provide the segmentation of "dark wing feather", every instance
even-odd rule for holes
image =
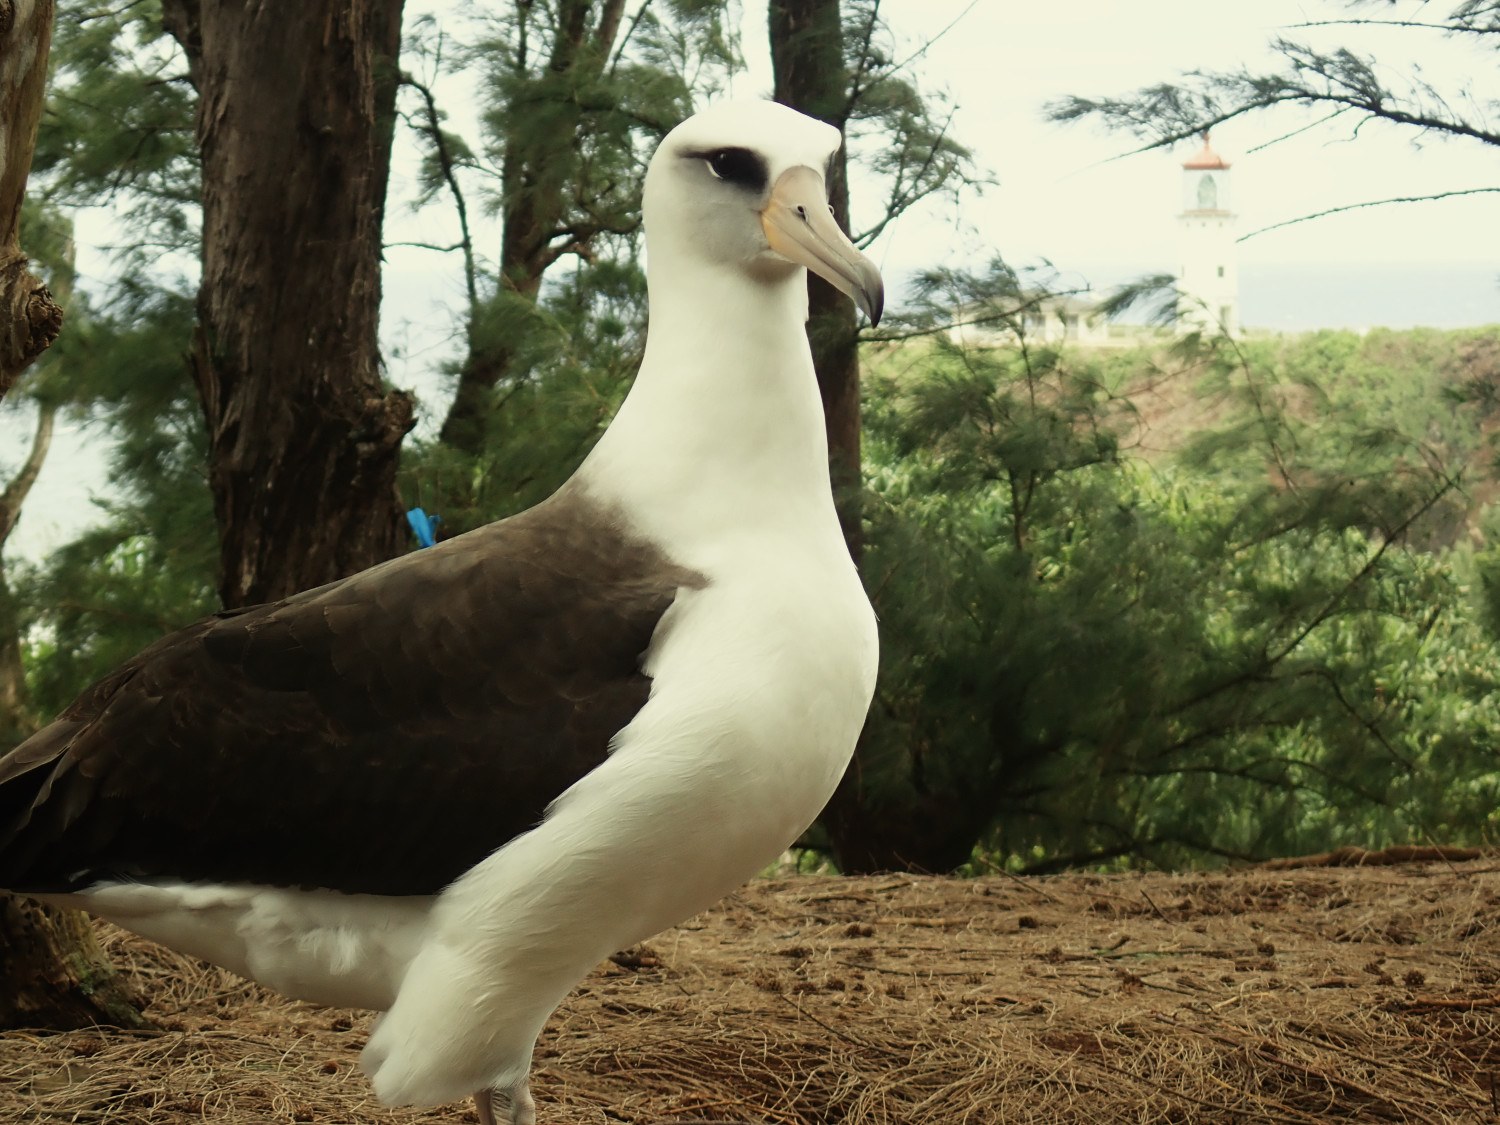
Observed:
[[[542,817],[547,803],[605,758],[611,737],[631,720],[650,693],[641,662],[658,622],[681,588],[702,585],[702,577],[674,565],[650,544],[630,537],[578,492],[567,491],[527,513],[287,600],[204,619],[158,642],[84,693],[59,719],[0,760],[0,886],[16,890],[65,890],[106,878],[162,878],[309,886],[382,894],[431,894]]]

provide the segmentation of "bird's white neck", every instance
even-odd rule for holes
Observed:
[[[738,270],[685,264],[665,254],[651,263],[650,318],[645,356],[634,385],[615,419],[580,471],[579,481],[595,496],[617,504],[644,533],[683,550],[745,530],[786,528],[804,536],[813,527],[838,534],[827,469],[827,450],[821,402],[805,331],[806,299],[805,272],[798,268],[770,281],[754,281]]]

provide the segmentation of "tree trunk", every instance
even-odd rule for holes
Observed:
[[[53,0],[34,0],[30,3],[0,0],[0,398],[4,397],[24,369],[59,335],[63,314],[44,284],[26,269],[27,259],[19,244],[21,210],[43,105],[54,14]]]
[[[830,842],[834,862],[842,874],[857,875],[899,870],[944,875],[971,861],[977,841],[992,819],[992,806],[978,804],[969,794],[904,792],[887,806],[876,806],[862,787],[857,758],[841,781],[839,788],[820,818]]]
[[[1061,741],[1029,738],[1022,733],[1026,684],[1012,682],[996,688],[988,700],[990,748],[985,765],[974,763],[960,771],[942,767],[942,751],[924,736],[910,731],[905,769],[899,772],[886,762],[868,782],[863,771],[864,740],[820,819],[838,868],[847,875],[903,870],[943,875],[967,864],[1003,809],[1024,802],[1018,793],[1035,787],[1035,771],[1062,750]]]
[[[0,1027],[63,1030],[100,1025],[127,1027],[150,1026],[139,1011],[134,996],[101,951],[91,923],[82,912],[57,910],[17,896],[0,895]]]
[[[382,387],[378,346],[382,222],[393,132],[402,0],[311,0],[300,4],[249,5],[221,0],[163,0],[164,24],[185,50],[199,99],[198,130],[203,182],[203,265],[192,366],[210,437],[210,479],[220,540],[220,596],[226,608],[272,600],[368,567],[397,553],[406,537],[395,479],[400,443],[413,422],[411,397]]]
[[[21,211],[42,109],[54,14],[53,0],[37,0],[29,4],[0,0],[0,399],[6,395],[24,369],[58,336],[63,314],[46,287],[26,269],[27,260],[19,245]],[[49,910],[29,901],[0,893],[0,1027],[70,1028],[105,1023],[139,1027],[143,1022],[120,978],[102,955],[87,917],[77,912]],[[0,499],[0,547],[9,533],[50,441],[52,411],[45,407],[30,458]],[[18,714],[24,706],[24,677],[20,673],[18,639],[12,617],[0,626],[0,689],[7,714]],[[0,616],[13,612],[0,572]]]
[[[815,275],[809,274],[809,336],[824,409],[832,485],[845,543],[857,565],[862,561],[860,393],[856,311],[852,300]],[[843,30],[839,0],[770,0],[768,15],[775,100],[845,130],[851,106],[850,83],[843,52]],[[906,831],[887,832],[881,818],[872,812],[861,782],[860,748],[819,822],[829,834],[836,862],[844,872],[923,868],[932,856],[904,858],[894,850],[912,839]],[[828,189],[834,215],[842,229],[850,230],[846,149],[841,147],[829,166]]]
[[[832,480],[845,541],[857,565],[862,558],[860,382],[857,315],[853,301],[822,279],[810,273],[808,331],[824,407]],[[773,66],[775,100],[845,130],[850,110],[849,78],[843,56],[843,34],[839,0],[770,0],[769,31]],[[828,183],[831,207],[840,227],[849,231],[849,197],[846,150],[841,148],[830,165]]]

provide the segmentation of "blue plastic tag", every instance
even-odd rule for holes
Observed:
[[[407,513],[407,519],[419,543],[419,547],[425,548],[433,546],[436,541],[436,526],[442,522],[441,516],[437,515],[429,516],[421,507],[411,509]]]

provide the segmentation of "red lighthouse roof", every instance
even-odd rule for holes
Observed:
[[[1187,170],[1202,170],[1227,169],[1230,165],[1210,147],[1209,133],[1206,129],[1201,135],[1203,143],[1202,148],[1191,158],[1181,166]]]

